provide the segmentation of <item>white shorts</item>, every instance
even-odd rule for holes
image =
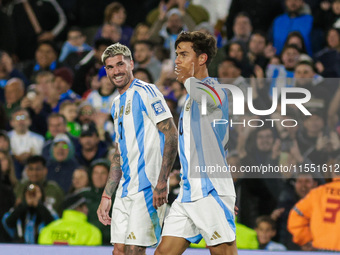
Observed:
[[[165,220],[162,236],[168,236],[181,237],[186,239],[192,243],[198,243],[203,238],[205,239],[207,246],[212,246],[223,243],[234,241],[236,237],[235,230],[236,230],[234,216],[235,197],[231,196],[218,196],[215,190],[206,197],[193,202],[182,203],[177,200],[173,203],[169,213]]]
[[[153,193],[151,187],[136,194],[122,198],[116,196],[112,210],[111,237],[111,244],[117,243],[129,245],[134,245],[148,247],[159,243],[161,232],[161,227],[163,223],[166,205],[161,206],[157,211],[153,206]]]

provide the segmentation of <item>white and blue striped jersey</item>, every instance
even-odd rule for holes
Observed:
[[[110,113],[112,103],[113,99],[117,97],[119,94],[117,90],[113,93],[112,94],[107,96],[102,96],[97,90],[93,90],[87,97],[86,100],[99,112]]]
[[[227,165],[225,152],[224,148],[228,141],[229,125],[227,124],[213,126],[214,119],[221,119],[228,120],[228,100],[227,93],[224,89],[218,88],[218,80],[208,77],[201,81],[193,77],[186,80],[185,85],[188,93],[187,98],[180,116],[179,125],[179,154],[181,165],[181,187],[179,195],[177,199],[182,202],[192,202],[201,198],[206,197],[214,190],[220,195],[228,195],[235,196],[235,192],[232,178]],[[207,108],[206,115],[202,115],[202,95],[205,95]],[[210,174],[206,172],[208,169],[223,170],[218,173]]]
[[[155,187],[157,183],[161,167],[164,145],[164,134],[159,131],[157,127],[157,123],[172,117],[171,113],[162,94],[155,85],[144,82],[138,79],[134,79],[131,85],[123,94],[116,97],[113,102],[111,112],[114,122],[114,127],[116,135],[116,139],[121,155],[121,167],[123,174],[117,190],[117,195],[123,197],[135,194],[149,187]]]

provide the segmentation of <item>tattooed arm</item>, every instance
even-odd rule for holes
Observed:
[[[177,130],[173,121],[173,118],[169,118],[162,121],[157,124],[158,129],[164,134],[165,138],[163,157],[161,169],[157,184],[153,193],[153,205],[156,209],[165,203],[167,203],[168,186],[167,185],[168,178],[174,162],[177,153],[178,137]]]
[[[101,201],[97,211],[98,218],[101,223],[105,225],[109,225],[111,223],[111,219],[109,216],[109,211],[111,207],[111,197],[116,189],[120,181],[122,174],[122,172],[120,164],[120,152],[118,148],[118,145],[116,145],[116,149],[111,161],[111,166],[110,171],[107,182],[105,188],[103,192]]]

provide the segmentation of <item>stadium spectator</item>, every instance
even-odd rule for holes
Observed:
[[[59,57],[59,62],[64,64],[71,68],[73,68],[78,61],[90,51],[92,50],[92,47],[85,43],[87,37],[83,34],[81,29],[77,27],[72,27],[68,30],[67,37],[67,41],[63,44]]]
[[[6,212],[7,212],[14,206],[15,202],[15,196],[13,190],[13,188],[5,183],[3,183],[3,176],[2,178],[3,171],[0,171],[0,196],[3,198],[7,198],[5,199],[1,199],[0,202],[0,218],[1,220]],[[6,230],[4,228],[2,222],[0,225],[0,243],[11,242],[11,238],[8,234]]]
[[[307,196],[296,204],[290,212],[288,220],[288,225],[287,227],[290,233],[292,233],[294,242],[301,246],[301,249],[309,251],[314,250],[319,250],[340,251],[339,234],[338,230],[339,220],[338,214],[340,203],[339,197],[340,191],[339,173],[332,172],[333,181],[323,185],[310,191]],[[336,164],[340,164],[340,158],[337,156]]]
[[[100,83],[100,88],[89,93],[86,99],[93,107],[97,112],[106,113],[106,114],[110,114],[112,101],[117,95],[118,97],[118,92],[115,87],[110,81],[110,80],[107,76],[106,71],[104,65],[99,71],[98,75],[98,79]]]
[[[36,49],[38,43],[44,40],[56,40],[65,27],[67,22],[66,17],[62,9],[56,0],[44,0],[46,1],[28,0],[30,1],[18,2],[11,2],[8,11],[9,16],[11,17],[15,33],[17,43],[16,52],[20,60],[27,60],[33,58],[35,49]],[[25,47],[21,47],[23,42],[25,43]]]
[[[37,87],[37,88],[42,94],[45,101],[51,105],[49,101],[50,96],[51,94],[51,90],[53,90],[53,85],[54,75],[52,72],[48,71],[42,71],[38,72],[35,79],[35,83]],[[59,98],[58,97],[56,101],[58,101]]]
[[[27,61],[28,62],[24,62],[23,70],[22,70],[24,74],[31,83],[33,83],[38,72],[43,71],[49,71],[53,72],[58,66],[59,65],[57,61],[58,57],[58,52],[57,47],[54,42],[50,41],[40,41],[35,51],[35,58]],[[26,47],[21,47],[24,48]]]
[[[80,146],[77,148],[75,156],[80,164],[85,166],[90,168],[91,162],[99,158],[104,158],[107,156],[108,150],[106,143],[102,141],[99,139],[99,135],[96,127],[94,123],[90,123],[88,124],[83,124],[81,134],[79,140]]]
[[[17,78],[13,78],[9,80],[8,80],[4,89],[5,95],[5,111],[8,119],[10,118],[12,113],[14,109],[20,106],[20,103],[25,94],[25,90],[23,81],[21,79]]]
[[[91,88],[91,84],[92,78],[97,75],[100,68],[102,67],[101,56],[103,52],[107,47],[113,43],[110,39],[101,38],[94,41],[94,49],[91,51],[79,61],[75,67],[74,80],[72,88],[78,95],[84,96],[84,93]]]
[[[259,249],[263,250],[274,251],[285,251],[286,247],[280,243],[279,243],[272,241],[276,234],[276,222],[268,216],[259,216],[256,220],[256,225],[255,229],[257,233],[257,237],[259,244]]]
[[[68,133],[75,137],[79,137],[81,132],[81,127],[79,123],[76,120],[78,114],[77,111],[77,106],[76,102],[73,102],[69,100],[65,100],[60,106],[60,114],[64,116],[67,122],[67,126],[66,127],[67,133]]]
[[[59,95],[59,100],[57,106],[52,109],[55,112],[59,112],[59,110],[60,104],[66,100],[76,101],[76,100],[80,99],[80,96],[74,92],[71,88],[73,83],[73,74],[71,70],[65,67],[57,68],[54,72],[55,78],[53,87],[54,86],[56,90]]]
[[[64,205],[65,210],[63,212],[62,218],[53,222],[42,229],[39,235],[38,243],[48,245],[56,244],[63,245],[102,245],[102,235],[99,229],[87,221],[88,208],[86,204],[86,198],[81,195],[81,193],[76,193],[78,194],[73,194],[65,198]]]
[[[161,72],[161,62],[157,59],[155,57],[153,51],[153,46],[151,42],[149,41],[136,41],[133,47],[134,47],[134,51],[135,68],[144,68],[148,70],[151,73],[153,81],[157,81],[159,79]]]
[[[27,88],[27,92],[24,98],[21,100],[20,105],[21,107],[26,109],[29,113],[31,120],[31,125],[30,127],[31,131],[35,132],[43,136],[45,136],[45,135],[47,131],[47,125],[46,121],[47,117],[52,111],[52,110],[49,104],[44,101],[44,97],[38,86],[37,86],[33,84]]]
[[[260,30],[266,32],[269,28],[274,18],[283,12],[283,8],[282,3],[284,1],[272,0],[233,0],[230,7],[229,14],[226,21],[227,35],[228,39],[231,39],[233,35],[233,27],[235,18],[240,12],[244,12],[248,14],[250,18],[254,31]]]
[[[267,43],[266,36],[261,32],[254,32],[251,36],[249,41],[248,48],[247,58],[250,64],[250,65],[254,66],[255,65],[259,65],[264,71],[269,61],[265,53]]]
[[[69,191],[72,181],[72,175],[74,171],[79,165],[77,161],[74,157],[74,147],[72,143],[66,134],[58,134],[53,140],[50,151],[50,156],[47,162],[47,168],[48,170],[47,179],[55,181],[63,190],[65,194]]]
[[[106,159],[101,158],[96,160],[91,163],[90,172],[91,187],[90,190],[82,193],[86,198],[89,211],[88,214],[88,222],[94,225],[100,229],[102,233],[102,242],[105,246],[110,244],[110,227],[106,226],[99,222],[97,214],[97,210],[99,206],[101,199],[102,194],[104,190],[109,174],[110,168],[110,161]],[[111,197],[114,201],[115,194]]]
[[[12,157],[8,151],[6,151],[0,150],[0,169],[2,173],[0,182],[4,185],[6,185],[12,188],[13,188],[17,185],[18,181],[15,174],[15,169]]]
[[[25,188],[23,194],[22,201],[13,208],[3,216],[2,221],[3,226],[10,236],[12,241],[16,243],[22,243],[33,244],[37,243],[38,235],[42,228],[54,220],[58,219],[58,215],[55,211],[44,204],[45,200],[45,195],[43,189],[39,185],[28,183]]]
[[[121,30],[121,37],[119,41],[121,43],[129,47],[130,46],[130,42],[133,31],[133,29],[125,24],[127,13],[126,15],[126,11],[124,7],[121,3],[117,2],[113,2],[106,6],[104,13],[104,24],[110,24],[114,25],[118,28],[117,29]],[[100,36],[102,28],[100,28],[97,32],[97,34],[95,38],[96,39],[100,38]],[[117,41],[113,40],[115,42],[119,42]]]
[[[153,83],[154,81],[152,77],[150,72],[147,69],[143,68],[135,68],[133,71],[134,77],[148,83]]]
[[[72,177],[72,183],[71,187],[69,191],[69,194],[83,192],[89,190],[90,183],[89,174],[87,168],[83,166],[78,166],[74,171]]]
[[[274,46],[277,50],[277,54],[281,54],[286,40],[290,32],[295,31],[300,32],[304,39],[306,46],[308,54],[312,56],[311,38],[310,38],[313,27],[313,16],[310,15],[310,9],[308,12],[304,6],[304,0],[285,0],[286,13],[283,14],[275,18],[273,22],[271,31],[270,32],[270,36]]]
[[[335,28],[330,28],[326,34],[326,38],[327,44],[325,48],[315,54],[316,67],[319,73],[324,77],[331,78],[340,77],[340,30]]]
[[[28,111],[22,108],[16,108],[13,112],[11,118],[10,123],[13,128],[13,130],[8,133],[10,139],[11,147],[11,152],[13,155],[15,161],[16,173],[17,178],[21,180],[21,173],[24,165],[26,161],[30,156],[35,155],[41,155],[44,142],[44,138],[40,135],[29,130],[29,126],[31,125],[31,120]]]
[[[130,44],[132,47],[136,41],[140,41],[147,40],[150,38],[150,28],[147,24],[143,23],[140,23],[135,26],[131,39]]]
[[[24,170],[28,180],[24,180],[17,185],[14,190],[17,200],[17,204],[23,201],[24,194],[26,187],[30,184],[38,185],[42,190],[45,196],[44,205],[49,209],[53,208],[57,213],[61,214],[61,209],[62,211],[61,205],[64,196],[63,191],[57,183],[46,179],[48,171],[46,164],[46,160],[41,156],[31,156],[27,161],[26,165]]]
[[[296,174],[293,178],[287,180],[279,196],[277,207],[271,214],[271,218],[277,222],[278,230],[278,238],[279,242],[283,244],[290,250],[299,250],[298,246],[292,242],[292,238],[291,234],[287,231],[287,223],[289,212],[298,201],[306,196],[309,192],[313,188],[317,187],[317,182],[312,173],[305,172],[301,172]]]
[[[340,15],[340,2],[339,0],[336,0],[332,1],[323,1],[321,2],[317,12],[315,16],[316,21],[314,22],[324,30],[330,29],[332,27],[336,28],[340,28],[340,19],[339,21]]]
[[[24,74],[17,69],[13,62],[13,60],[9,54],[1,49],[1,46],[0,49],[0,87],[4,87],[6,84],[7,80],[11,79],[12,78],[19,78],[23,81],[26,86],[28,85],[28,81]]]
[[[307,51],[303,36],[302,36],[300,32],[296,31],[293,31],[289,33],[283,47],[284,48],[289,45],[295,44],[300,51],[300,53],[305,54],[307,54]]]
[[[234,36],[232,37],[230,41],[233,42],[239,42],[244,49],[248,49],[247,48],[253,28],[252,25],[250,18],[247,13],[241,12],[242,13],[238,13],[234,20],[233,29]]]
[[[6,152],[10,152],[10,140],[8,136],[6,131],[2,130],[0,130],[0,150]]]

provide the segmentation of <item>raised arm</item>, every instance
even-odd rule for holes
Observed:
[[[177,130],[174,123],[173,118],[169,118],[162,121],[157,124],[158,129],[164,134],[165,138],[163,157],[161,169],[157,184],[153,193],[153,205],[156,209],[165,203],[167,203],[168,186],[167,185],[168,178],[174,162],[177,153],[178,137]]]
[[[111,224],[111,219],[109,215],[109,213],[111,206],[111,198],[119,183],[122,175],[122,172],[120,162],[120,153],[117,143],[115,152],[112,157],[111,164],[111,166],[108,178],[105,188],[103,192],[100,204],[97,211],[98,218],[101,223],[105,225],[107,225]]]

